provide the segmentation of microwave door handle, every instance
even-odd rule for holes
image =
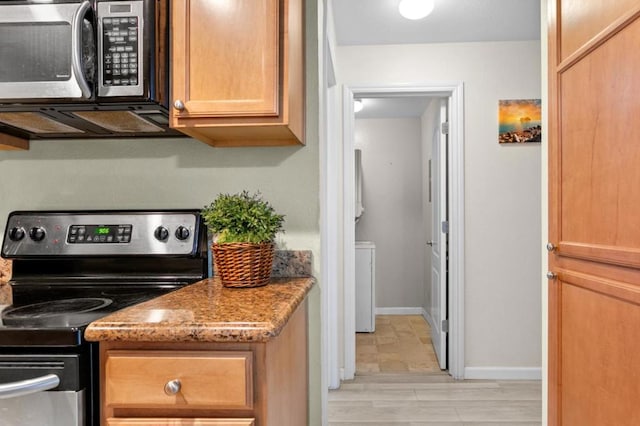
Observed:
[[[0,384],[0,399],[8,399],[32,394],[52,389],[58,386],[60,382],[60,380],[58,376],[54,374],[48,374],[37,378],[13,382],[4,384]]]
[[[91,90],[85,78],[82,66],[82,27],[84,15],[91,7],[90,1],[84,1],[77,10],[73,17],[72,28],[72,65],[77,82],[81,90],[83,97],[87,99],[91,97]]]

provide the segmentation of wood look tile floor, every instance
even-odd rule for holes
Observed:
[[[474,380],[456,381],[439,369],[432,349],[417,346],[412,349],[406,344],[412,337],[402,331],[414,331],[421,345],[432,345],[424,338],[429,336],[429,331],[420,324],[421,316],[377,316],[376,333],[357,338],[357,352],[360,356],[355,380],[343,382],[340,389],[329,391],[328,416],[329,426],[533,426],[541,426],[541,381],[484,381]],[[404,356],[403,350],[392,350],[390,340],[396,338],[395,343],[414,355]],[[386,363],[386,356],[362,356],[366,354],[393,354],[393,360],[399,363]],[[423,358],[416,362],[418,352],[427,349],[430,367]],[[420,367],[422,371],[412,371]]]
[[[541,426],[541,381],[481,381],[475,380],[455,381],[445,374],[412,374],[408,373],[394,374],[382,373],[376,375],[356,376],[356,380],[344,382],[339,390],[329,391],[328,416],[330,426],[512,426]]]
[[[421,315],[376,315],[376,328],[374,333],[356,333],[356,374],[413,372],[420,373],[441,372],[435,355],[430,336],[431,331],[429,325]]]

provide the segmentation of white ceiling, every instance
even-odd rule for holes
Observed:
[[[331,0],[334,19],[337,45],[405,44],[426,43],[540,40],[540,0],[435,0],[434,12],[423,20],[411,21],[400,16],[397,7],[400,0]],[[356,118],[381,118],[420,117],[432,97],[404,97],[400,98],[364,98],[364,110],[355,114]]]
[[[401,17],[398,12],[398,0],[331,0],[337,40],[337,45],[392,44],[494,41],[538,40],[540,36],[540,0],[435,0],[435,7],[433,13],[421,20],[413,21]]]

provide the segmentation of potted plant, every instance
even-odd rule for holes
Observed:
[[[225,287],[255,287],[268,284],[272,268],[275,236],[278,232],[283,230],[284,216],[276,213],[273,207],[261,197],[260,193],[249,194],[246,190],[236,194],[221,194],[209,205],[204,207],[201,212],[208,229],[214,236],[212,247],[216,272]]]

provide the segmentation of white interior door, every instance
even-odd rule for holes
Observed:
[[[432,141],[431,179],[432,191],[432,239],[429,243],[431,247],[431,310],[430,314],[433,321],[431,335],[434,348],[441,369],[447,369],[447,330],[445,325],[447,318],[447,248],[448,244],[447,199],[447,132],[442,130],[448,126],[447,121],[447,100],[441,100],[440,115],[440,127],[434,131]]]

